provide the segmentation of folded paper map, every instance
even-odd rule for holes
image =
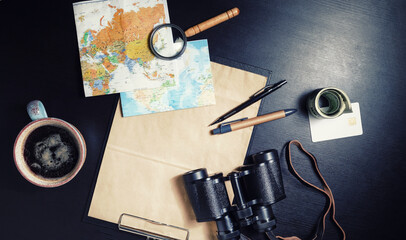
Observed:
[[[95,0],[91,1],[78,2],[73,4],[79,49],[85,96],[95,96],[137,90],[135,89],[155,88],[163,86],[176,86],[175,75],[176,71],[174,62],[159,60],[150,52],[148,44],[148,37],[154,26],[170,22],[166,0],[145,1],[141,0]],[[171,39],[166,38],[169,45]]]
[[[180,59],[175,60],[179,72],[176,86],[172,87],[162,87],[151,89],[138,90],[131,92],[120,93],[123,117],[154,113],[175,110],[205,106],[215,104],[215,99],[212,75],[210,64],[210,60],[207,40],[199,40],[193,41],[187,43],[187,49]]]

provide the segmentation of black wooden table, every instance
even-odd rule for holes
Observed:
[[[283,157],[285,143],[296,138],[318,158],[320,168],[335,195],[337,211],[337,218],[347,233],[348,239],[401,239],[405,233],[405,177],[406,131],[404,126],[406,94],[406,1],[350,1],[338,0],[308,1],[292,0],[220,1],[208,0],[204,1],[168,0],[171,21],[184,29],[236,6],[242,11],[238,17],[224,24],[217,26],[190,39],[208,39],[210,54],[274,71],[272,81],[287,80],[288,84],[264,100],[264,113],[286,108],[297,108],[299,112],[285,120],[257,126],[252,153],[271,148],[277,149]],[[3,107],[1,118],[1,151],[3,155],[0,170],[1,239],[140,239],[130,234],[122,233],[84,221],[89,199],[118,95],[84,98],[72,5],[72,1],[25,1],[1,0],[0,5],[0,73],[2,93],[0,97]],[[13,162],[12,150],[15,138],[20,130],[30,121],[25,111],[25,105],[32,99],[43,100],[49,114],[72,123],[81,131],[87,141],[88,153],[86,163],[77,177],[68,184],[55,189],[44,189],[32,185],[20,176]],[[329,86],[344,89],[354,103],[359,101],[364,133],[360,136],[316,143],[312,143],[305,102],[307,95],[315,89]],[[278,222],[275,232],[283,236],[296,235],[306,240],[310,237],[326,201],[322,195],[305,187],[290,174],[285,160],[282,156],[281,164],[287,198],[272,206]],[[311,167],[304,156],[296,154],[294,162],[305,178],[315,180]],[[339,239],[339,234],[328,221],[325,239]],[[263,239],[260,235],[252,234],[252,239]]]

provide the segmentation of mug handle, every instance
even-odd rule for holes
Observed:
[[[27,104],[27,112],[30,117],[33,121],[45,118],[48,118],[45,108],[42,102],[38,100],[33,100]]]

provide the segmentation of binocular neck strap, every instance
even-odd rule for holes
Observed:
[[[297,140],[293,140],[288,143],[287,150],[287,161],[292,174],[300,181],[304,184],[315,189],[320,192],[324,194],[328,199],[328,206],[325,210],[323,215],[320,217],[315,234],[312,240],[316,239],[318,236],[320,221],[322,224],[322,230],[321,237],[322,239],[325,230],[325,226],[326,218],[331,209],[331,216],[334,223],[337,228],[341,231],[343,239],[344,240],[346,239],[346,235],[344,230],[339,224],[335,218],[335,203],[332,191],[323,177],[318,167],[316,158],[312,154],[305,150],[301,143]],[[320,180],[323,186],[323,189],[320,188],[302,178],[298,173],[294,167],[292,163],[291,152],[291,144],[295,145],[312,160],[312,164],[314,168],[316,173]],[[289,240],[300,239],[296,237],[288,237],[284,238],[279,236],[277,236],[278,239]]]

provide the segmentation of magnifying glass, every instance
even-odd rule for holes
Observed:
[[[179,57],[183,54],[186,49],[187,44],[187,40],[185,32],[178,26],[174,24],[168,23],[166,24],[162,24],[154,28],[150,36],[149,41],[149,45],[152,52],[157,58],[165,60],[171,60],[175,59]]]
[[[174,24],[169,23],[156,26],[151,33],[149,40],[149,45],[150,49],[155,56],[160,59],[167,60],[171,60],[175,59],[179,57],[185,52],[187,44],[187,38],[197,34],[205,30],[237,16],[240,12],[238,8],[234,8],[217,16],[207,20],[184,31],[178,26]]]

